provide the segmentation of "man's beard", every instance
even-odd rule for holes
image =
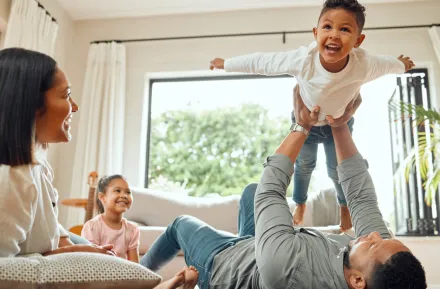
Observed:
[[[350,269],[351,267],[350,261],[349,258],[350,253],[352,249],[352,247],[349,243],[348,248],[349,249],[345,251],[343,257],[343,261],[344,267]]]

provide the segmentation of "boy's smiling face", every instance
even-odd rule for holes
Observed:
[[[321,62],[325,69],[331,72],[338,72],[344,68],[347,62],[347,57],[353,48],[359,47],[365,38],[365,35],[361,34],[357,23],[355,14],[343,9],[331,9],[324,13],[319,20],[318,27],[313,29],[314,36],[318,46]]]

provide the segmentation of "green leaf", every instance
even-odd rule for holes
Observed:
[[[434,172],[431,177],[427,179],[425,187],[426,189],[427,194],[426,195],[425,200],[428,206],[431,206],[433,200],[437,191],[438,191],[438,187],[440,182],[440,168],[437,168]]]
[[[417,135],[417,143],[403,162],[398,169],[394,177],[396,181],[399,174],[403,173],[407,182],[411,173],[416,172],[415,167],[417,166],[422,181],[427,193],[425,201],[428,205],[432,205],[432,200],[438,188],[440,180],[439,163],[440,165],[439,154],[440,134],[439,129],[440,117],[440,113],[434,109],[426,109],[422,106],[409,104],[404,102],[391,102],[389,108],[394,111],[397,116],[393,121],[399,121],[412,120],[414,126],[422,126],[419,130],[425,128],[429,134],[421,130]]]

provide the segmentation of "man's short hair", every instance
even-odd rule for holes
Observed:
[[[326,0],[324,4],[320,14],[319,19],[320,20],[323,14],[330,10],[339,9],[343,9],[354,14],[356,19],[357,24],[359,28],[359,32],[362,32],[363,29],[365,24],[365,7],[359,3],[358,2],[357,0]]]
[[[377,265],[376,269],[372,276],[370,284],[368,284],[368,288],[373,289],[423,289],[427,288],[425,273],[424,269],[419,260],[410,252],[400,252],[393,255],[383,264]]]

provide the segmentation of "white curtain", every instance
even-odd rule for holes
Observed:
[[[89,49],[84,85],[80,108],[80,120],[79,129],[76,137],[76,146],[71,195],[73,197],[87,197],[88,193],[86,180],[89,173],[96,170],[100,176],[105,174],[122,173],[124,129],[125,95],[126,61],[124,45],[113,42],[109,43],[92,44]],[[78,218],[77,211],[69,213],[69,218]]]
[[[46,11],[40,7],[38,7],[38,3],[34,0],[13,0],[6,33],[4,45],[4,48],[13,47],[19,47],[34,50],[53,56],[55,40],[56,40],[58,29],[58,25]]]
[[[436,53],[439,62],[440,64],[440,26],[433,26],[429,29],[429,33],[433,44],[433,47]]]

